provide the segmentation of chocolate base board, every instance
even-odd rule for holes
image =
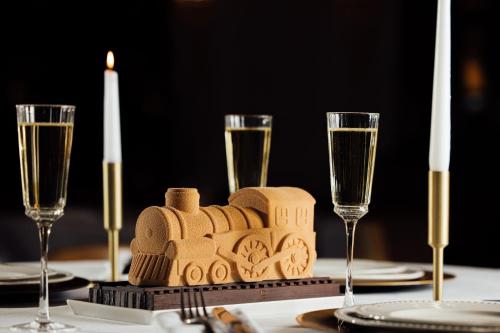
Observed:
[[[202,289],[205,302],[207,306],[260,302],[321,297],[327,297],[340,295],[340,289],[338,283],[328,278],[308,278],[293,280],[276,280],[246,283],[232,283],[226,284],[183,287],[184,291],[190,290],[194,292]],[[180,287],[140,287],[130,285],[126,282],[97,283],[89,291],[89,302],[124,307],[151,310],[175,309],[180,308]]]

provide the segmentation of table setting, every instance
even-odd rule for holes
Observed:
[[[76,315],[67,303],[78,302],[84,305],[88,304],[88,288],[82,288],[78,293],[71,295],[69,301],[61,299],[56,306],[51,307],[51,314],[54,319],[76,326],[83,332],[135,332],[139,329],[146,332],[176,332],[171,328],[177,326],[177,331],[192,330],[203,331],[203,327],[187,328],[181,321],[177,310],[163,310],[151,311],[107,306],[103,309],[91,305],[87,311],[94,311],[83,315]],[[266,332],[311,332],[332,331],[332,327],[323,327],[319,330],[314,326],[322,323],[323,317],[318,320],[309,321],[306,327],[298,326],[296,317],[308,313],[314,314],[335,307],[342,307],[342,295],[338,296],[315,298],[282,302],[254,303],[225,305],[224,308],[234,311],[239,308]],[[445,265],[445,271],[456,276],[454,279],[445,280],[444,291],[449,299],[457,301],[464,300],[491,301],[500,300],[500,292],[497,287],[497,282],[500,277],[500,270],[495,269]],[[384,290],[371,290],[365,291],[363,287],[358,287],[354,284],[357,294],[357,304],[370,304],[382,302],[404,301],[410,299],[426,302],[430,299],[431,291],[430,287],[409,287]],[[10,332],[9,326],[22,322],[30,321],[36,312],[35,301],[22,307],[14,308],[12,304],[0,307],[0,332]],[[91,281],[94,277],[109,275],[109,262],[105,260],[97,261],[86,261],[79,271],[75,271],[78,275]],[[53,262],[55,268],[69,270],[78,265],[78,261],[62,262]],[[319,258],[316,263],[318,267],[322,268],[342,259]],[[431,264],[411,263],[403,263],[409,267],[422,268],[426,270],[433,268]],[[133,311],[130,313],[123,312],[113,313],[113,309]],[[85,270],[89,271],[88,276],[83,275]],[[335,267],[331,267],[331,272],[335,273]],[[125,267],[126,259],[120,267]],[[381,262],[386,268],[388,263]],[[210,312],[212,307],[206,306]],[[162,318],[153,318],[160,315]]]
[[[451,0],[438,0],[429,155],[428,190],[428,244],[432,250],[432,264],[354,258],[355,231],[359,221],[368,219],[374,182],[378,137],[384,126],[380,113],[351,110],[326,113],[326,134],[328,142],[331,200],[334,214],[345,224],[346,258],[319,258],[316,248],[318,237],[329,237],[315,231],[315,197],[305,189],[288,184],[270,187],[267,183],[273,128],[280,120],[269,114],[226,114],[223,120],[229,196],[225,202],[208,202],[196,187],[167,187],[164,193],[155,194],[159,200],[147,202],[136,217],[134,237],[126,250],[120,250],[120,232],[123,224],[124,184],[118,79],[113,51],[107,52],[104,76],[102,188],[103,227],[108,239],[108,260],[49,261],[49,236],[56,221],[63,221],[67,200],[67,187],[70,177],[70,164],[73,139],[78,139],[77,106],[61,104],[16,104],[22,195],[25,215],[36,223],[40,241],[40,263],[0,263],[0,332],[175,332],[244,333],[283,332],[378,332],[393,331],[500,332],[500,294],[496,285],[500,278],[500,269],[444,265],[444,250],[449,242],[450,132]]]

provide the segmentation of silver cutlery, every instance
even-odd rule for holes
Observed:
[[[212,311],[212,315],[218,320],[224,324],[228,329],[228,333],[260,333],[264,331],[255,325],[245,314],[238,310],[234,310],[234,312],[230,312],[223,307],[215,307]]]
[[[215,329],[213,324],[210,319],[207,312],[202,290],[201,286],[200,288],[193,289],[193,292],[191,294],[191,288],[186,288],[186,291],[182,286],[180,290],[181,306],[181,319],[184,323],[189,325],[196,324],[200,324],[204,326],[206,333],[217,333],[221,331]],[[198,294],[200,299],[200,303],[199,303],[197,295]],[[194,302],[194,310],[192,305]],[[200,310],[200,304],[201,308],[202,312]]]

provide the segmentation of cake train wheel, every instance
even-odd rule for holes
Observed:
[[[229,264],[225,261],[221,260],[217,260],[211,265],[210,272],[210,277],[212,281],[212,283],[218,284],[223,283],[228,281],[230,277],[230,268]]]
[[[281,259],[279,265],[284,278],[289,279],[294,279],[304,277],[305,272],[309,271],[314,258],[307,242],[301,238],[301,236],[297,234],[290,234],[284,239],[280,248],[280,252],[286,251],[290,254]]]
[[[257,236],[248,236],[243,239],[240,242],[237,249],[237,254],[245,263],[243,266],[241,262],[237,262],[236,266],[241,279],[246,282],[262,281],[267,276],[268,267],[262,268],[258,271],[251,269],[261,262],[271,256],[271,249],[266,245],[265,241]]]
[[[204,279],[204,273],[203,268],[199,265],[192,263],[185,268],[184,273],[184,278],[187,285],[198,285],[202,283]]]

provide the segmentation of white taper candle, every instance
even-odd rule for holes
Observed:
[[[450,110],[451,89],[450,84],[451,50],[451,17],[450,8],[451,0],[438,0],[435,48],[432,112],[429,158],[429,166],[431,171],[448,171],[450,162],[451,121]]]
[[[105,70],[104,77],[104,153],[103,160],[106,162],[122,162],[121,140],[120,117],[119,97],[118,78],[117,72],[113,70],[114,64],[114,58],[113,54],[110,50],[107,55],[107,63],[108,69]]]

